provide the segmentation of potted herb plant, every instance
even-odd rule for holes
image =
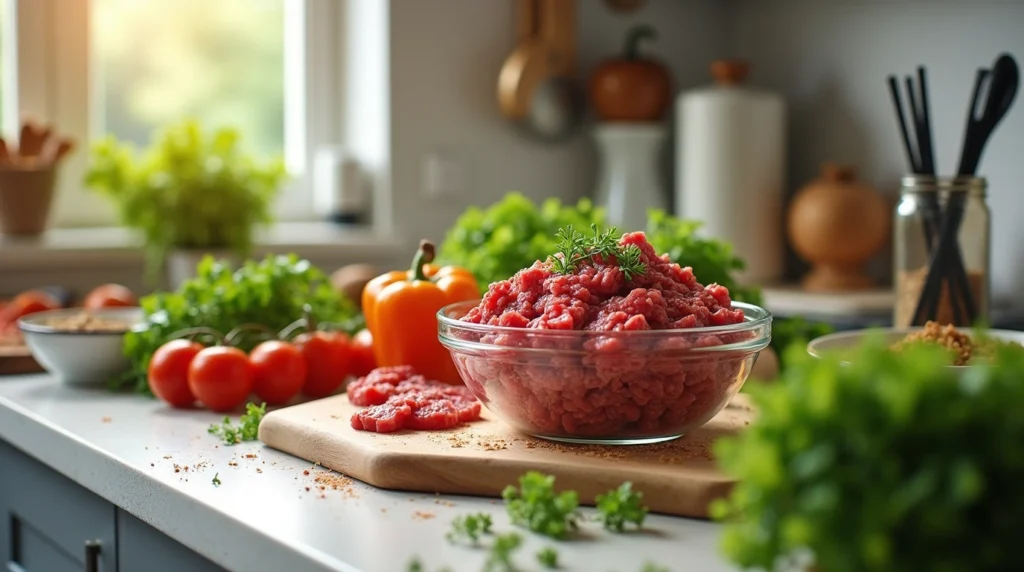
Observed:
[[[91,164],[84,180],[88,187],[110,199],[116,206],[122,224],[142,232],[144,238],[147,277],[152,283],[165,274],[172,288],[193,275],[198,261],[207,254],[229,260],[238,260],[249,256],[256,227],[272,222],[270,207],[286,175],[283,159],[275,158],[261,162],[242,149],[239,132],[224,127],[207,133],[196,120],[187,120],[171,126],[156,135],[150,147],[140,153],[131,145],[109,136],[93,144]]]

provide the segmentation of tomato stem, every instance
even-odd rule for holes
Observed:
[[[436,253],[434,244],[427,240],[421,240],[419,247],[413,259],[411,267],[409,272],[411,281],[424,281],[428,279],[423,269],[424,265],[433,262]]]
[[[624,50],[624,58],[627,60],[635,60],[640,58],[639,47],[642,40],[652,40],[656,38],[656,32],[651,26],[645,25],[638,25],[633,28],[627,33]]]
[[[240,325],[231,330],[224,338],[224,345],[233,345],[236,338],[246,332],[253,331],[262,333],[271,338],[275,337],[275,332],[269,327],[262,324],[251,323]]]
[[[294,332],[301,328],[306,328],[307,324],[307,319],[304,317],[295,321],[287,326],[278,333],[278,338],[282,340],[288,341]]]
[[[169,339],[187,338],[192,341],[194,341],[195,337],[201,335],[206,335],[212,337],[217,345],[223,345],[225,342],[226,336],[222,333],[212,328],[201,326],[176,331],[169,336]]]

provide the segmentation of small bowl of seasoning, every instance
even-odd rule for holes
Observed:
[[[71,308],[35,313],[25,316],[18,321],[18,326],[33,356],[44,369],[65,383],[75,385],[101,385],[129,369],[130,363],[123,351],[123,340],[126,333],[144,324],[144,316],[140,307],[119,307],[88,310],[80,308]]]
[[[983,364],[1002,347],[1018,348],[1024,352],[1024,332],[1017,331],[992,329],[979,332],[969,328],[959,328],[930,321],[922,327],[910,328],[881,328],[838,332],[814,339],[808,345],[808,352],[816,358],[834,354],[844,363],[850,363],[846,357],[855,355],[862,342],[869,336],[881,336],[887,346],[895,351],[917,344],[926,344],[941,347],[949,352],[951,360],[948,368],[964,369]]]

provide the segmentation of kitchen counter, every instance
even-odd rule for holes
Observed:
[[[320,491],[316,477],[323,469],[253,442],[228,447],[206,432],[209,426],[223,417],[206,411],[175,411],[150,398],[64,386],[46,375],[0,377],[0,441],[5,441],[207,559],[230,570],[299,572],[309,570],[404,572],[411,558],[418,557],[429,572],[447,566],[455,572],[481,570],[486,550],[451,545],[443,538],[453,516],[480,511],[492,514],[497,532],[512,530],[500,500],[386,491],[356,482]],[[643,532],[618,535],[606,533],[595,523],[584,524],[585,537],[558,543],[522,531],[525,545],[516,553],[516,563],[524,570],[540,569],[533,556],[543,546],[556,545],[564,570],[635,572],[648,560],[669,570],[734,571],[718,554],[718,525],[706,522],[651,514]]]

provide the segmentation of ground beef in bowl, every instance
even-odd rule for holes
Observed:
[[[461,342],[447,345],[467,386],[495,413],[522,431],[547,437],[607,440],[671,438],[707,422],[724,407],[745,381],[757,352],[768,343],[768,327],[748,328],[743,310],[732,302],[726,287],[700,284],[690,270],[657,255],[642,233],[630,233],[620,238],[619,245],[637,247],[645,271],[628,279],[614,258],[586,260],[569,273],[557,273],[550,262],[538,262],[507,280],[492,284],[480,303],[468,311],[446,334]]]

